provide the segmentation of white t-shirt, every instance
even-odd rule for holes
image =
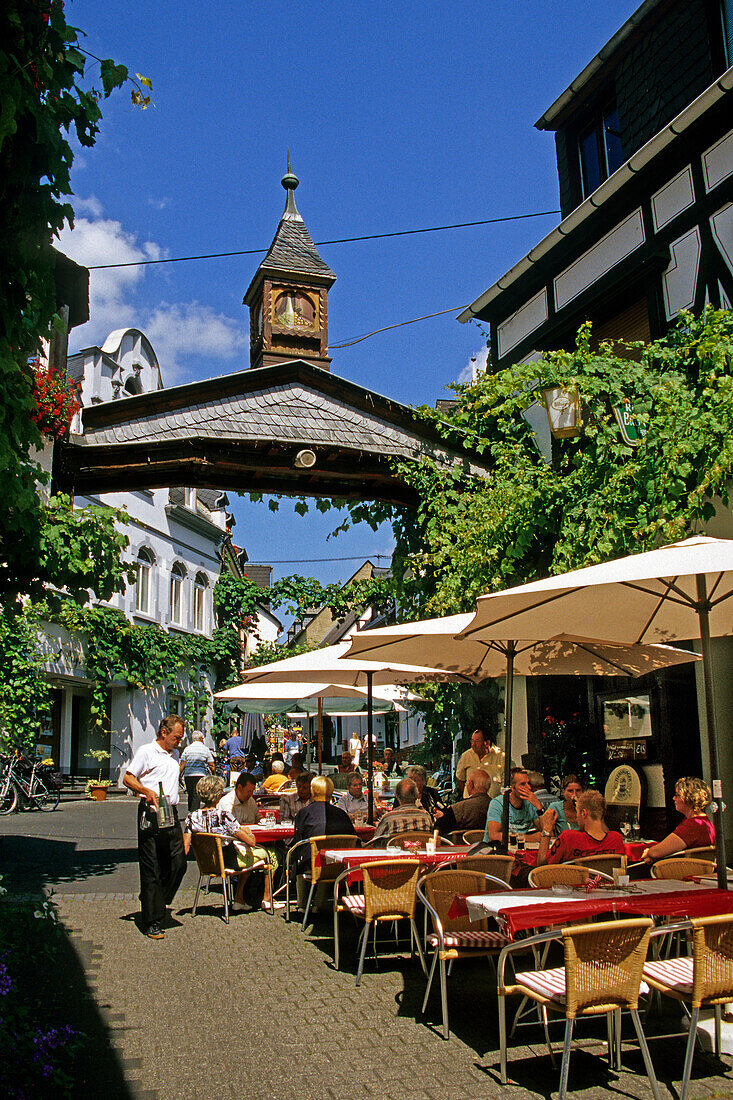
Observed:
[[[125,771],[136,777],[143,785],[158,794],[160,784],[162,784],[164,793],[173,807],[179,803],[179,776],[180,772],[178,750],[169,753],[158,745],[156,740],[141,747],[135,754]]]
[[[235,790],[232,790],[224,794],[217,804],[217,809],[222,809],[231,813],[239,823],[249,825],[258,823],[259,817],[256,800],[252,796],[245,802],[239,801],[236,796]]]

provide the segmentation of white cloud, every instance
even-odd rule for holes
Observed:
[[[197,301],[144,303],[146,267],[132,266],[90,271],[90,321],[73,331],[73,348],[103,343],[110,331],[124,327],[138,327],[148,335],[158,357],[166,386],[186,378],[186,356],[230,360],[248,344],[243,324]],[[59,238],[58,248],[74,260],[88,267],[107,264],[137,264],[143,260],[163,258],[166,252],[154,240],[139,241],[137,235],[126,231],[119,221],[102,217],[102,204],[93,196],[87,199],[74,199],[75,210],[86,216],[77,217],[74,229],[64,228]]]
[[[102,203],[93,195],[86,199],[76,197],[72,199],[72,204],[76,215],[88,215],[93,218],[101,218],[103,211]]]
[[[165,382],[169,385],[180,379],[183,369],[182,358],[188,355],[206,356],[229,361],[241,351],[244,337],[242,326],[226,315],[214,311],[211,307],[193,301],[184,303],[162,303],[147,315],[143,328],[151,341],[163,369]]]
[[[489,351],[488,346],[484,345],[476,351],[472,353],[472,357],[463,369],[460,374],[457,381],[461,384],[468,384],[472,382],[475,374],[483,373],[486,369]]]
[[[159,198],[149,196],[147,200],[148,204],[153,208],[157,210],[162,210],[170,204],[170,200],[166,195]]]

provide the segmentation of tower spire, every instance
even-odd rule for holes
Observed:
[[[282,178],[281,183],[287,194],[285,210],[282,217],[289,220],[302,220],[295,203],[294,192],[299,184],[299,179],[291,170],[290,157],[288,148],[287,153],[287,172]]]

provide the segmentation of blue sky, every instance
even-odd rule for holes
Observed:
[[[286,197],[280,185],[287,147],[300,182],[296,200],[314,241],[550,210],[559,207],[553,137],[532,125],[638,5],[620,0],[465,0],[461,3],[347,0],[221,0],[217,3],[67,0],[66,19],[86,32],[85,48],[100,57],[110,56],[153,79],[153,105],[145,113],[131,107],[127,90],[106,101],[100,138],[93,150],[81,150],[72,176],[77,227],[61,239],[64,251],[87,264],[260,248],[256,255],[92,273],[90,323],[72,334],[71,351],[101,342],[113,328],[135,325],[151,337],[167,385],[231,372],[248,366],[248,321],[241,299],[277,227]],[[455,313],[389,332],[333,354],[333,372],[407,404],[434,403],[486,345],[479,326],[458,324],[455,315],[530,249],[560,218],[556,215],[512,223],[320,248],[321,254],[339,277],[329,296],[329,338],[332,346],[388,324],[455,307]],[[237,523],[233,536],[254,561],[299,560],[275,566],[277,576],[300,572],[327,581],[348,578],[358,560],[313,564],[304,559],[390,554],[391,531],[357,528],[326,543],[337,514],[297,516],[286,500],[277,514],[229,493]]]

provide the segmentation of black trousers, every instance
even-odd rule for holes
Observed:
[[[193,812],[200,807],[201,801],[196,793],[196,787],[200,779],[205,777],[200,776],[184,776],[184,782],[187,793],[187,802],[189,812]]]
[[[172,828],[160,829],[154,812],[150,812],[142,799],[138,811],[138,853],[140,873],[140,895],[143,924],[146,930],[150,924],[164,921],[167,906],[171,903],[185,874],[186,868],[186,858],[184,850],[182,830],[174,807],[176,822]]]

